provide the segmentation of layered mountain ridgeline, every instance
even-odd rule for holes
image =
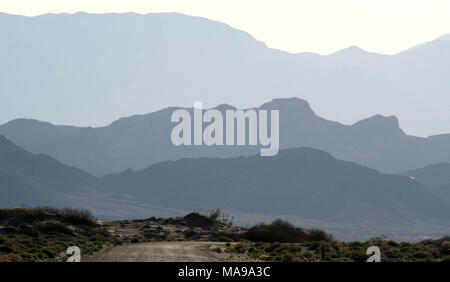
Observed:
[[[402,175],[413,177],[414,180],[424,184],[430,187],[430,191],[445,201],[450,205],[450,163],[440,163],[438,164],[432,165],[419,169],[403,172]]]
[[[35,205],[54,204],[60,201],[64,202],[73,195],[94,194],[100,186],[100,182],[94,177],[78,169],[67,166],[46,155],[35,155],[28,152],[17,146],[2,136],[0,136],[0,181],[1,185],[0,194],[0,205],[4,207],[21,204]]]
[[[194,101],[201,101],[206,105],[217,105],[225,101],[241,108],[260,104],[272,98],[300,96],[311,102],[322,116],[348,123],[352,123],[369,115],[380,113],[386,115],[395,114],[400,117],[406,130],[422,136],[450,131],[450,125],[439,121],[450,120],[448,108],[450,48],[450,41],[443,37],[391,56],[370,53],[354,46],[326,56],[309,53],[291,54],[270,48],[247,33],[215,21],[172,13],[139,15],[135,14],[95,14],[77,13],[28,17],[0,14],[0,33],[2,37],[0,48],[0,81],[3,96],[0,119],[2,123],[18,117],[31,117],[60,124],[85,125],[104,125],[120,117],[157,110],[174,104],[188,106]]]
[[[450,233],[450,206],[427,191],[425,186],[405,176],[386,175],[353,163],[338,160],[325,152],[307,148],[282,150],[276,157],[264,157],[256,156],[219,159],[215,158],[184,159],[176,161],[167,161],[152,165],[141,171],[128,170],[120,174],[109,175],[99,179],[79,170],[66,166],[47,156],[30,154],[2,137],[1,147],[0,178],[1,207],[46,205],[65,206],[91,209],[97,217],[109,219],[180,215],[193,210],[208,210],[219,207],[242,217],[241,224],[251,224],[261,219],[285,215],[297,220],[310,220],[316,227],[329,228],[341,239],[353,228],[362,228],[356,235],[344,238],[366,238],[372,234],[378,234],[390,228],[405,227],[408,236],[392,233],[393,237],[415,240],[420,236],[436,236]]]
[[[0,208],[7,208],[22,206],[46,206],[84,208],[90,209],[97,217],[113,219],[144,216],[150,213],[166,216],[180,213],[152,206],[141,206],[120,197],[103,188],[103,183],[98,178],[78,169],[67,166],[48,156],[41,154],[37,155],[30,153],[15,145],[4,137],[0,135]]]
[[[17,119],[0,126],[0,133],[30,152],[47,154],[62,162],[82,169],[97,176],[124,171],[129,168],[139,170],[157,162],[197,157],[234,157],[242,155],[252,155],[258,153],[258,148],[249,146],[174,146],[171,142],[170,135],[175,124],[170,122],[172,113],[178,108],[167,108],[160,111],[144,115],[137,115],[117,120],[108,126],[95,128],[82,128],[70,126],[59,126],[34,120]],[[394,173],[445,161],[450,161],[450,135],[433,136],[425,138],[406,135],[399,126],[399,122],[396,117],[385,117],[378,115],[361,121],[349,126],[327,120],[317,116],[306,101],[297,98],[277,99],[262,105],[256,109],[280,110],[280,148],[310,147],[326,151],[340,159],[355,162],[388,173]],[[221,105],[215,108],[223,112],[234,107],[227,105]]]
[[[282,150],[277,156],[271,158],[256,156],[222,159],[204,158],[162,162],[137,172],[129,170],[119,174],[105,176],[103,180],[106,186],[116,192],[135,199],[139,202],[167,207],[188,209],[204,207],[220,207],[224,209],[254,214],[290,215],[336,223],[357,223],[370,222],[374,225],[397,225],[414,224],[415,220],[436,220],[449,223],[450,206],[428,192],[426,187],[406,177],[381,174],[376,171],[353,163],[337,160],[327,153],[309,148]]]

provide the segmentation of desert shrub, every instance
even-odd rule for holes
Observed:
[[[43,252],[43,254],[47,256],[47,257],[52,259],[55,258],[55,257],[57,253],[53,251],[50,249],[44,249]]]
[[[391,240],[387,242],[387,244],[393,247],[396,247],[400,245],[396,242],[392,240]]]
[[[248,250],[247,249],[243,244],[239,244],[234,248],[237,253],[244,253]]]
[[[264,224],[260,224],[255,226],[251,228],[246,232],[245,236],[248,240],[253,241],[270,242],[268,243],[277,242],[281,242],[285,243],[290,242],[299,242],[304,241],[307,237],[307,235],[303,229],[298,228],[287,222],[280,219],[277,219],[268,225]]]
[[[363,243],[358,241],[355,241],[348,244],[350,245],[348,246],[353,247],[362,247],[363,245]]]
[[[4,244],[0,245],[0,253],[10,253],[14,252],[14,250],[11,245],[7,244]]]
[[[231,238],[227,236],[223,235],[216,235],[218,236],[213,236],[213,238],[211,238],[215,241],[222,242],[231,242],[235,241]]]
[[[284,253],[281,257],[281,261],[284,262],[291,262],[294,258],[295,257],[291,254],[287,253],[285,255]]]
[[[275,250],[281,246],[281,244],[279,243],[274,243],[272,244],[266,248],[265,247],[265,251],[268,253],[271,253],[275,251]]]
[[[332,241],[333,239],[332,235],[325,232],[325,231],[318,229],[312,229],[311,231],[310,229],[308,233],[309,241]]]
[[[233,223],[234,217],[230,216],[224,212],[220,209],[216,209],[212,210],[208,218],[215,222],[225,224],[230,226],[234,224]]]
[[[39,228],[42,233],[49,234],[56,234],[60,233],[65,234],[73,234],[73,232],[68,228],[62,224],[58,223],[48,222],[39,226]]]
[[[439,247],[439,251],[441,255],[442,256],[449,256],[450,254],[450,244],[443,244]]]
[[[358,262],[363,262],[367,260],[367,258],[363,252],[357,251],[353,251],[350,255],[350,257],[353,261]]]
[[[60,210],[50,207],[38,207],[33,209],[27,208],[0,209],[0,222],[7,219],[10,225],[31,224],[31,223],[40,222],[57,217],[58,218],[62,218],[72,224],[93,224],[94,217],[90,211],[81,209],[67,208]]]
[[[332,240],[332,236],[328,234],[324,231],[316,229],[310,230],[305,230],[301,228],[296,227],[290,223],[281,219],[277,219],[270,224],[260,224],[253,227],[248,230],[244,235],[245,238],[251,241],[255,242],[259,241],[269,243],[277,242],[286,243],[297,243],[307,241],[328,241]]]
[[[33,228],[32,228],[26,224],[22,224],[18,226],[19,232],[22,234],[27,235],[31,237],[38,237],[39,235],[39,231]]]
[[[428,255],[423,252],[416,252],[418,253],[414,253],[413,256],[414,258],[423,259],[424,259],[428,257]]]
[[[65,208],[60,211],[61,216],[62,216],[71,223],[74,224],[93,224],[94,220],[94,216],[92,214],[89,210],[79,209],[67,208]]]
[[[309,250],[315,251],[319,250],[319,249],[321,245],[317,242],[312,242],[309,246]]]

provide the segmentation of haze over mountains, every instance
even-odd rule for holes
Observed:
[[[440,163],[438,164],[432,165],[422,168],[402,173],[402,175],[413,177],[417,181],[429,187],[430,187],[430,192],[439,197],[450,205],[450,163]]]
[[[389,228],[399,233],[392,232],[394,236],[416,240],[420,236],[442,235],[450,231],[450,205],[435,196],[423,185],[405,176],[384,175],[374,170],[352,163],[338,160],[325,152],[307,148],[283,150],[275,157],[264,157],[256,156],[220,159],[214,158],[187,159],[157,163],[139,172],[129,170],[119,174],[109,175],[100,179],[74,168],[68,167],[45,155],[32,155],[0,136],[0,207],[50,205],[60,207],[69,206],[91,209],[98,218],[139,218],[153,216],[179,215],[192,210],[210,210],[218,207],[236,214],[247,215],[247,219],[240,219],[240,223],[252,224],[257,222],[257,218],[266,217],[286,216],[295,221],[314,221],[316,227],[330,228],[337,225],[341,227],[334,233],[341,238],[366,238],[372,234],[379,234]],[[358,226],[364,229],[352,237],[348,225]]]
[[[282,150],[277,156],[271,158],[258,156],[221,159],[205,158],[163,162],[151,166],[139,172],[127,171],[120,174],[105,176],[103,179],[107,187],[115,192],[131,196],[139,202],[174,208],[184,208],[217,206],[225,209],[252,213],[297,215],[308,218],[325,219],[335,222],[360,222],[366,220],[384,224],[423,217],[450,220],[450,207],[426,192],[425,187],[406,177],[380,174],[379,172],[348,162],[340,161],[325,152],[307,148]]]
[[[171,143],[170,134],[175,124],[170,122],[173,111],[179,108],[168,108],[145,115],[137,115],[120,119],[105,127],[93,128],[82,128],[70,126],[58,126],[34,120],[17,119],[0,126],[0,133],[30,152],[47,154],[66,164],[77,167],[97,176],[121,172],[127,169],[139,170],[157,162],[196,157],[230,157],[256,154],[259,149],[255,146],[176,146]],[[280,148],[310,147],[326,151],[340,159],[355,162],[388,173],[397,173],[441,162],[450,161],[450,134],[423,138],[406,135],[402,130],[396,117],[385,117],[377,115],[349,126],[326,120],[316,115],[307,102],[297,98],[277,99],[259,106],[259,109],[280,109]],[[234,107],[227,105],[221,105],[216,108],[223,112]]]
[[[449,34],[391,56],[370,53],[354,46],[326,56],[309,53],[291,54],[269,48],[246,33],[207,19],[174,14],[75,14],[45,15],[32,18],[0,14],[0,207],[47,205],[89,208],[100,218],[133,218],[180,215],[193,210],[220,208],[243,215],[245,225],[255,223],[256,218],[286,216],[295,221],[323,228],[340,228],[338,236],[360,228],[359,240],[375,232],[401,232],[409,238],[450,233],[450,134],[416,137],[450,132],[450,45]],[[201,101],[207,109],[212,106],[223,112],[228,109],[259,107],[254,109],[280,110],[280,153],[273,157],[260,157],[258,146],[173,146],[170,137],[174,124],[170,122],[172,113],[181,106],[191,107],[194,101]]]
[[[33,207],[40,206],[52,206],[60,208],[67,207],[89,209],[99,218],[120,219],[126,218],[143,217],[153,214],[159,214],[163,216],[170,216],[178,213],[174,211],[148,205],[143,206],[116,195],[104,187],[101,180],[81,170],[67,166],[46,155],[41,154],[37,155],[27,152],[0,135],[0,208],[7,208],[21,206]]]
[[[246,33],[207,19],[174,14],[106,14],[98,15],[79,13],[74,15],[63,14],[28,17],[0,14],[0,33],[2,37],[0,48],[0,90],[2,101],[0,108],[0,122],[6,122],[15,118],[34,118],[58,124],[103,126],[118,118],[138,113],[146,113],[170,106],[190,106],[195,101],[201,101],[209,107],[225,102],[240,107],[250,107],[278,97],[301,97],[309,101],[320,115],[332,120],[351,123],[375,114],[394,115],[399,117],[406,132],[422,136],[450,132],[450,124],[444,121],[450,120],[450,82],[450,41],[444,36],[392,56],[369,53],[354,46],[325,57],[310,53],[290,54],[269,48]]]

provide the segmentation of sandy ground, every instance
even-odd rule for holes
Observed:
[[[113,247],[104,249],[99,252],[89,256],[83,256],[81,261],[88,262],[208,262],[227,261],[227,256],[224,254],[219,254],[211,250],[208,250],[208,246],[214,245],[220,247],[225,247],[225,243],[209,242],[153,242],[149,243],[140,243]]]

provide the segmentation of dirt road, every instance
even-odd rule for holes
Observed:
[[[142,243],[119,246],[108,248],[89,256],[83,256],[81,261],[90,262],[206,262],[225,261],[225,256],[207,249],[209,245],[224,247],[225,243],[209,242],[153,242],[149,243]]]

